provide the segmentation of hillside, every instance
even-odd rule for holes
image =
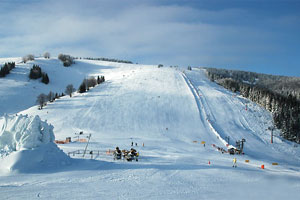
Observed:
[[[16,113],[35,105],[36,105],[37,96],[42,93],[48,94],[51,91],[58,94],[64,93],[67,85],[72,84],[77,90],[83,79],[89,76],[96,76],[96,73],[98,73],[97,68],[94,64],[87,62],[86,61],[83,65],[79,60],[77,65],[72,65],[72,68],[64,67],[62,62],[57,59],[51,58],[53,59],[36,58],[35,61],[30,61],[25,64],[21,62],[22,58],[13,58],[9,59],[0,59],[0,63],[1,65],[7,62],[16,62],[16,68],[11,71],[6,77],[0,79],[0,93],[1,97],[0,112],[1,117],[4,113],[11,114]],[[29,75],[30,69],[34,64],[39,65],[42,69],[42,71],[48,74],[50,80],[49,84],[43,84],[40,79],[37,80],[29,79]],[[110,62],[105,62],[106,64]]]
[[[278,94],[286,96],[291,95],[300,100],[300,77],[296,77],[280,76],[264,74],[252,72],[243,71],[212,68],[204,68],[207,70],[209,77],[213,80],[217,80],[222,79],[231,78],[240,82],[249,83],[249,84],[258,86],[264,88],[268,89]]]
[[[300,78],[292,77],[274,76],[270,75],[239,71],[211,68],[206,68],[207,74],[211,81],[213,81],[234,92],[238,92],[243,96],[259,104],[272,113],[274,124],[277,128],[281,130],[281,136],[288,140],[300,143],[300,103],[299,96],[300,98],[300,91],[298,86],[300,85]]]
[[[186,70],[179,68],[162,67],[143,65],[112,63],[102,61],[80,60],[70,67],[64,69],[57,59],[47,60],[39,59],[26,65],[17,63],[16,70],[2,80],[1,84],[10,81],[14,91],[31,91],[33,96],[23,101],[28,103],[17,108],[14,99],[19,97],[17,92],[11,94],[1,101],[5,101],[9,108],[2,107],[9,113],[33,116],[39,115],[41,119],[52,125],[56,139],[63,140],[68,136],[74,140],[79,136],[74,133],[83,132],[82,138],[86,138],[87,134],[92,134],[88,151],[100,152],[92,160],[89,154],[84,157],[71,155],[71,165],[42,170],[37,173],[10,174],[2,174],[0,182],[0,195],[4,198],[10,198],[13,193],[15,199],[29,198],[60,199],[208,199],[273,199],[294,198],[298,197],[300,174],[300,150],[295,144],[282,139],[278,130],[274,130],[274,143],[270,144],[270,132],[265,130],[272,125],[272,115],[258,105],[210,81],[206,76],[205,70],[201,69]],[[73,97],[65,96],[51,103],[41,110],[36,106],[32,106],[37,95],[42,92],[47,94],[48,90],[63,92],[66,85],[72,83],[77,88],[85,76],[105,75],[106,81],[83,94],[75,93]],[[114,161],[111,155],[107,154],[108,149],[114,149],[117,145],[122,149],[131,149],[131,142],[138,145],[134,147],[140,152],[139,162]],[[33,63],[37,63],[48,73],[50,80],[49,86],[36,81],[28,81],[24,72],[18,76],[17,70],[23,69],[27,72]],[[230,146],[236,146],[235,141],[245,139],[244,155],[231,155],[219,152],[218,148],[226,149],[228,136]],[[72,142],[58,145],[65,153],[86,148],[86,143]],[[232,160],[235,156],[238,161],[238,168],[232,168]],[[7,92],[11,90],[3,86],[0,91]],[[265,169],[260,169],[261,165],[265,165]],[[280,165],[271,165],[276,162]],[[205,141],[205,146],[200,142]]]

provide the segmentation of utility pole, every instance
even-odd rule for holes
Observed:
[[[247,141],[243,138],[241,141],[241,153],[243,153],[244,142],[245,142]]]
[[[89,134],[88,139],[88,141],[84,151],[83,158],[85,156],[88,145],[91,137],[91,134]]]
[[[276,128],[273,126],[269,127],[268,126],[268,130],[272,131],[271,132],[271,145],[273,142],[273,130]]]

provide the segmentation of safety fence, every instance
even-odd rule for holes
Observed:
[[[77,156],[82,155],[82,157],[88,156],[89,155],[91,159],[96,158],[96,157],[101,155],[105,155],[106,154],[102,151],[98,150],[74,150],[76,151],[68,152],[68,156],[70,157],[73,156],[73,157]]]

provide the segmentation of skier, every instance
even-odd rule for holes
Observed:
[[[237,166],[236,161],[237,163],[237,159],[235,157],[233,160],[233,166],[231,166],[236,168]]]

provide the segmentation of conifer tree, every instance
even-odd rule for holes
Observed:
[[[41,82],[45,83],[46,84],[50,83],[49,82],[49,78],[47,74],[48,73],[42,73],[42,78]]]
[[[83,93],[86,92],[86,83],[83,81],[79,87],[78,91],[79,93]]]

